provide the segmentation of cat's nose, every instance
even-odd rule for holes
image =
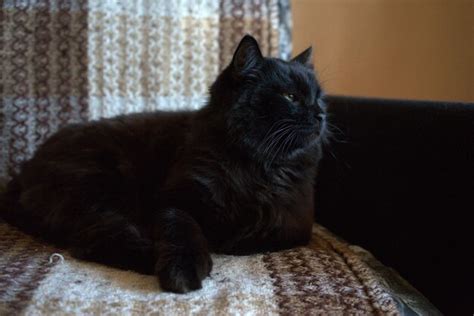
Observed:
[[[325,118],[325,114],[320,107],[316,105],[317,106],[313,107],[312,112],[310,116],[311,117],[311,121],[315,123],[321,123]]]

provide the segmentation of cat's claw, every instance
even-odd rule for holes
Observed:
[[[158,276],[162,289],[177,293],[185,293],[196,290],[201,289],[202,285],[201,281],[209,275],[212,268],[212,260],[208,252],[204,252],[197,254],[176,254],[163,260],[158,260],[156,267],[156,275]]]

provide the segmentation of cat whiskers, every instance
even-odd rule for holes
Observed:
[[[269,136],[270,133],[278,126],[284,123],[288,123],[293,122],[295,121],[291,119],[282,119],[273,123],[272,125],[267,132],[263,139],[262,143],[264,143]]]
[[[280,153],[285,152],[291,147],[291,145],[297,137],[298,133],[296,126],[291,126],[293,127],[288,134],[283,142],[281,142],[277,149],[274,152],[271,159],[268,163],[269,166],[271,166]]]
[[[283,127],[279,130],[271,135],[269,142],[270,140],[270,142],[263,152],[265,156],[273,151],[274,147],[278,145],[283,138],[290,132],[293,127],[294,126],[289,125],[285,125],[285,127]]]
[[[348,142],[345,138],[346,136],[343,130],[342,130],[337,126],[331,123],[327,120],[326,121],[326,130],[325,141],[326,143],[330,143],[330,141],[334,141],[340,143],[348,143]]]
[[[257,151],[259,151],[263,149],[261,148],[265,148],[264,152],[265,154],[272,145],[275,137],[280,133],[291,127],[290,123],[294,123],[294,120],[290,119],[281,119],[283,120],[276,121],[270,128],[264,137],[260,145],[258,146]],[[276,130],[274,129],[279,128]]]

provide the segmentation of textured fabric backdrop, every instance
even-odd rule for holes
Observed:
[[[0,0],[1,7],[0,20],[1,83],[0,92],[0,178],[9,177],[21,162],[31,156],[37,146],[55,131],[65,124],[112,116],[122,113],[160,109],[196,109],[204,104],[209,86],[219,72],[229,61],[237,43],[245,33],[250,33],[259,41],[264,54],[288,58],[291,52],[289,0],[122,0],[15,0]]]

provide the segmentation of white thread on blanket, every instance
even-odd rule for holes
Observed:
[[[49,258],[49,264],[52,264],[54,262],[58,262],[63,263],[65,259],[64,259],[63,255],[62,255],[58,253],[53,253]]]

